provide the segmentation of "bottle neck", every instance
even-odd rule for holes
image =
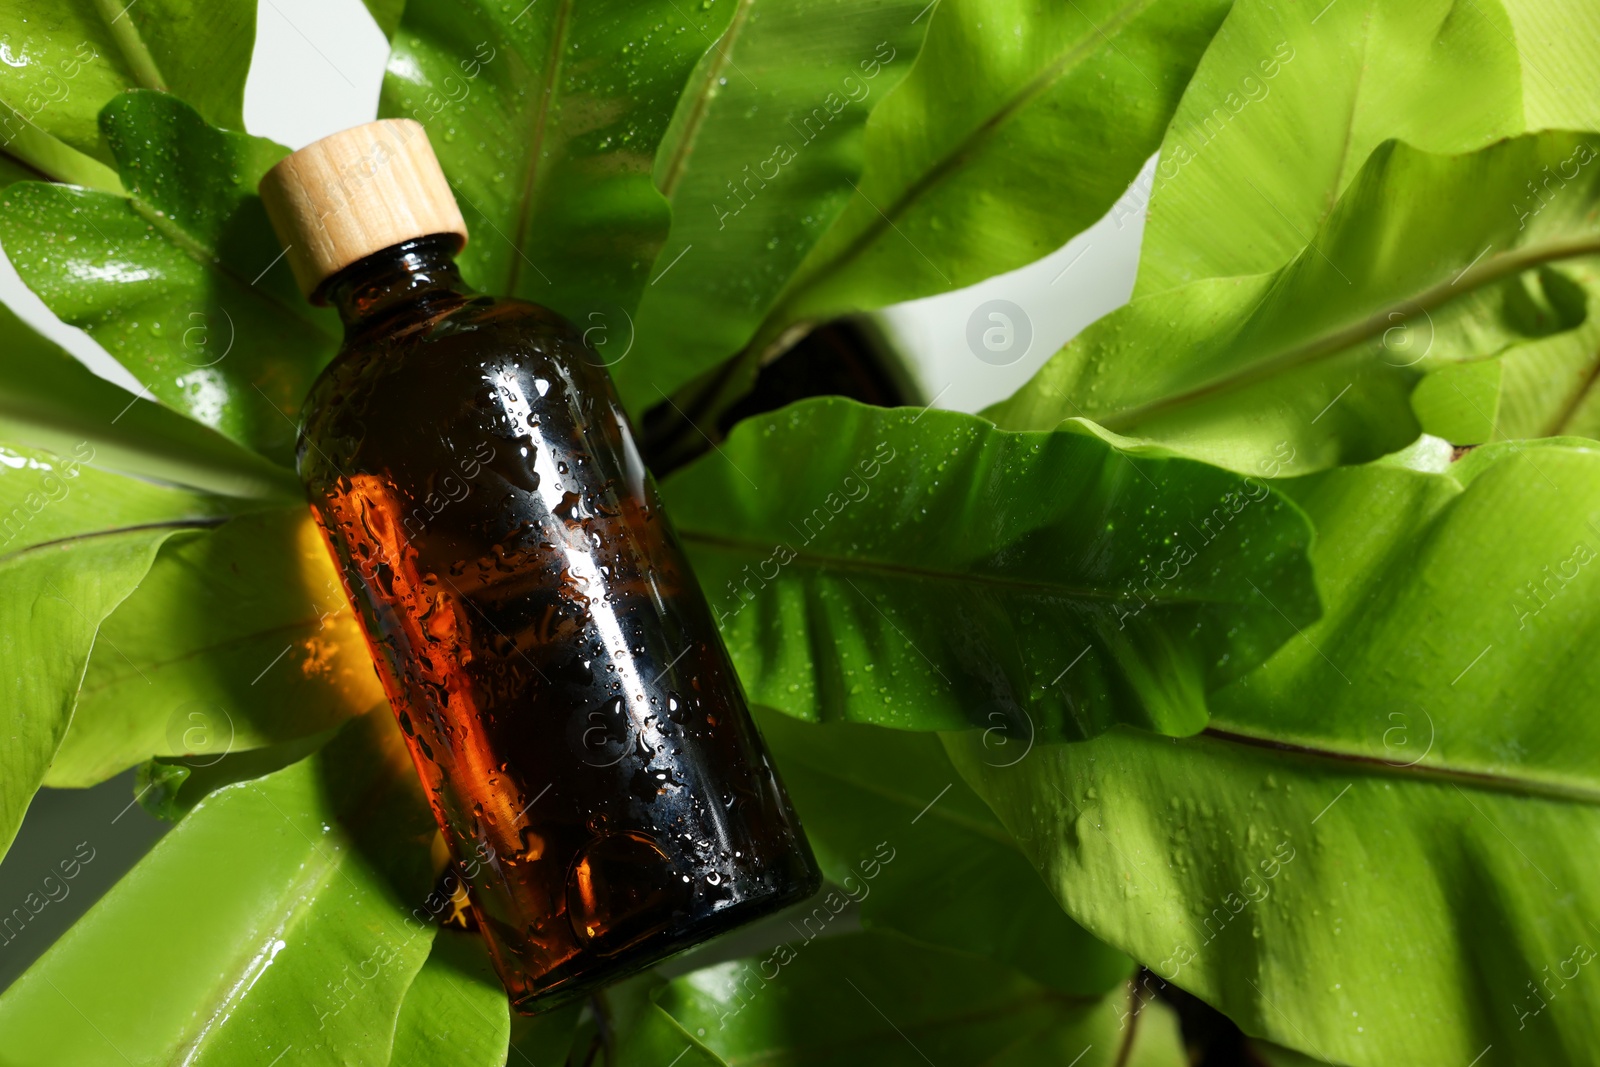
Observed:
[[[455,235],[443,234],[413,239],[382,250],[346,267],[326,280],[317,296],[336,307],[349,337],[411,310],[425,315],[439,302],[454,305],[470,300],[477,294],[463,282],[453,258],[461,244]]]

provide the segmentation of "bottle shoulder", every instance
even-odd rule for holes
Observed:
[[[583,347],[583,338],[574,325],[553,310],[531,302],[513,298],[451,294],[458,299],[429,301],[367,328],[348,333],[335,362],[356,363],[366,356],[377,355],[402,358],[422,354],[432,347],[466,335],[481,345],[532,346],[555,353],[558,349]]]
[[[354,390],[374,387],[393,376],[416,374],[477,377],[485,363],[596,361],[574,325],[552,310],[530,302],[510,298],[477,297],[443,306],[419,309],[417,313],[348,334],[337,353],[309,389],[302,415],[309,417],[329,409]]]
[[[352,335],[310,389],[302,410],[299,460],[303,476],[318,465],[317,456],[354,458],[362,443],[388,442],[386,454],[409,434],[434,437],[486,432],[509,416],[510,397],[524,396],[531,415],[541,412],[558,423],[584,420],[584,413],[616,403],[605,367],[573,324],[550,309],[526,301],[500,298],[474,298],[421,315],[388,329]]]

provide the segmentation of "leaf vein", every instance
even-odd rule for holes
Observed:
[[[1218,726],[1209,726],[1198,736],[1216,742],[1279,751],[1309,758],[1354,765],[1376,773],[1462,784],[1501,792],[1595,805],[1600,805],[1600,788],[1587,787],[1566,783],[1533,779],[1431,763],[1404,764],[1386,760],[1369,754],[1274,739]]]
[[[562,0],[557,8],[543,75],[544,79],[538,106],[533,116],[533,128],[528,153],[529,160],[514,230],[515,250],[520,253],[526,244],[533,214],[533,204],[551,109],[558,90],[563,55],[572,12],[572,0]],[[515,292],[523,258],[520,254],[511,258],[507,287],[508,292]]]
[[[1586,237],[1530,245],[1479,261],[1452,280],[1442,280],[1411,297],[1402,297],[1358,320],[1193,388],[1096,418],[1100,426],[1120,432],[1156,416],[1182,409],[1192,404],[1254,385],[1289,371],[1344,352],[1360,342],[1379,336],[1399,317],[1418,310],[1431,311],[1455,299],[1507,277],[1550,262],[1600,253],[1600,237]]]
[[[803,283],[778,305],[768,317],[769,323],[779,318],[784,309],[797,302],[798,295],[822,280],[831,277],[846,263],[862,253],[909,211],[910,207],[970,158],[980,145],[1086,58],[1104,47],[1113,47],[1109,39],[1153,6],[1156,0],[1134,0],[1121,8],[1102,26],[1097,26],[1084,15],[1089,30],[1083,38],[1066,49],[973,129],[888,205],[877,210],[862,231],[832,258],[828,265],[810,272]],[[866,195],[857,189],[858,198]]]
[[[966,573],[929,566],[890,562],[885,560],[845,557],[801,550],[794,553],[794,559],[818,570],[847,570],[922,580],[940,581],[986,588],[1003,588],[1021,592],[1109,602],[1125,601],[1128,595],[1123,591],[1037,580],[1026,580],[998,575]],[[777,543],[762,543],[690,529],[680,531],[681,540],[730,551],[766,557]],[[1170,604],[1233,604],[1247,602],[1222,598],[1176,595],[1152,590],[1139,594],[1147,600],[1161,601]]]

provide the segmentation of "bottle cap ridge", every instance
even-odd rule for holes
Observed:
[[[410,119],[389,119],[368,123],[325,137],[284,158],[263,177],[258,190],[298,285],[306,296],[319,304],[318,289],[326,279],[351,264],[392,245],[434,234],[455,234],[464,247],[468,236],[464,221],[422,125]]]

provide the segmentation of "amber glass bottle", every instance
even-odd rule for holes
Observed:
[[[419,125],[395,120],[346,131],[290,156],[262,182],[263,195],[301,284],[314,301],[336,305],[345,326],[344,346],[306,398],[298,457],[300,473],[446,841],[455,855],[499,974],[519,1011],[541,1011],[815,892],[820,880],[813,856],[755,729],[705,601],[660,506],[602,362],[568,321],[539,305],[478,295],[464,285],[453,262],[466,233]]]

